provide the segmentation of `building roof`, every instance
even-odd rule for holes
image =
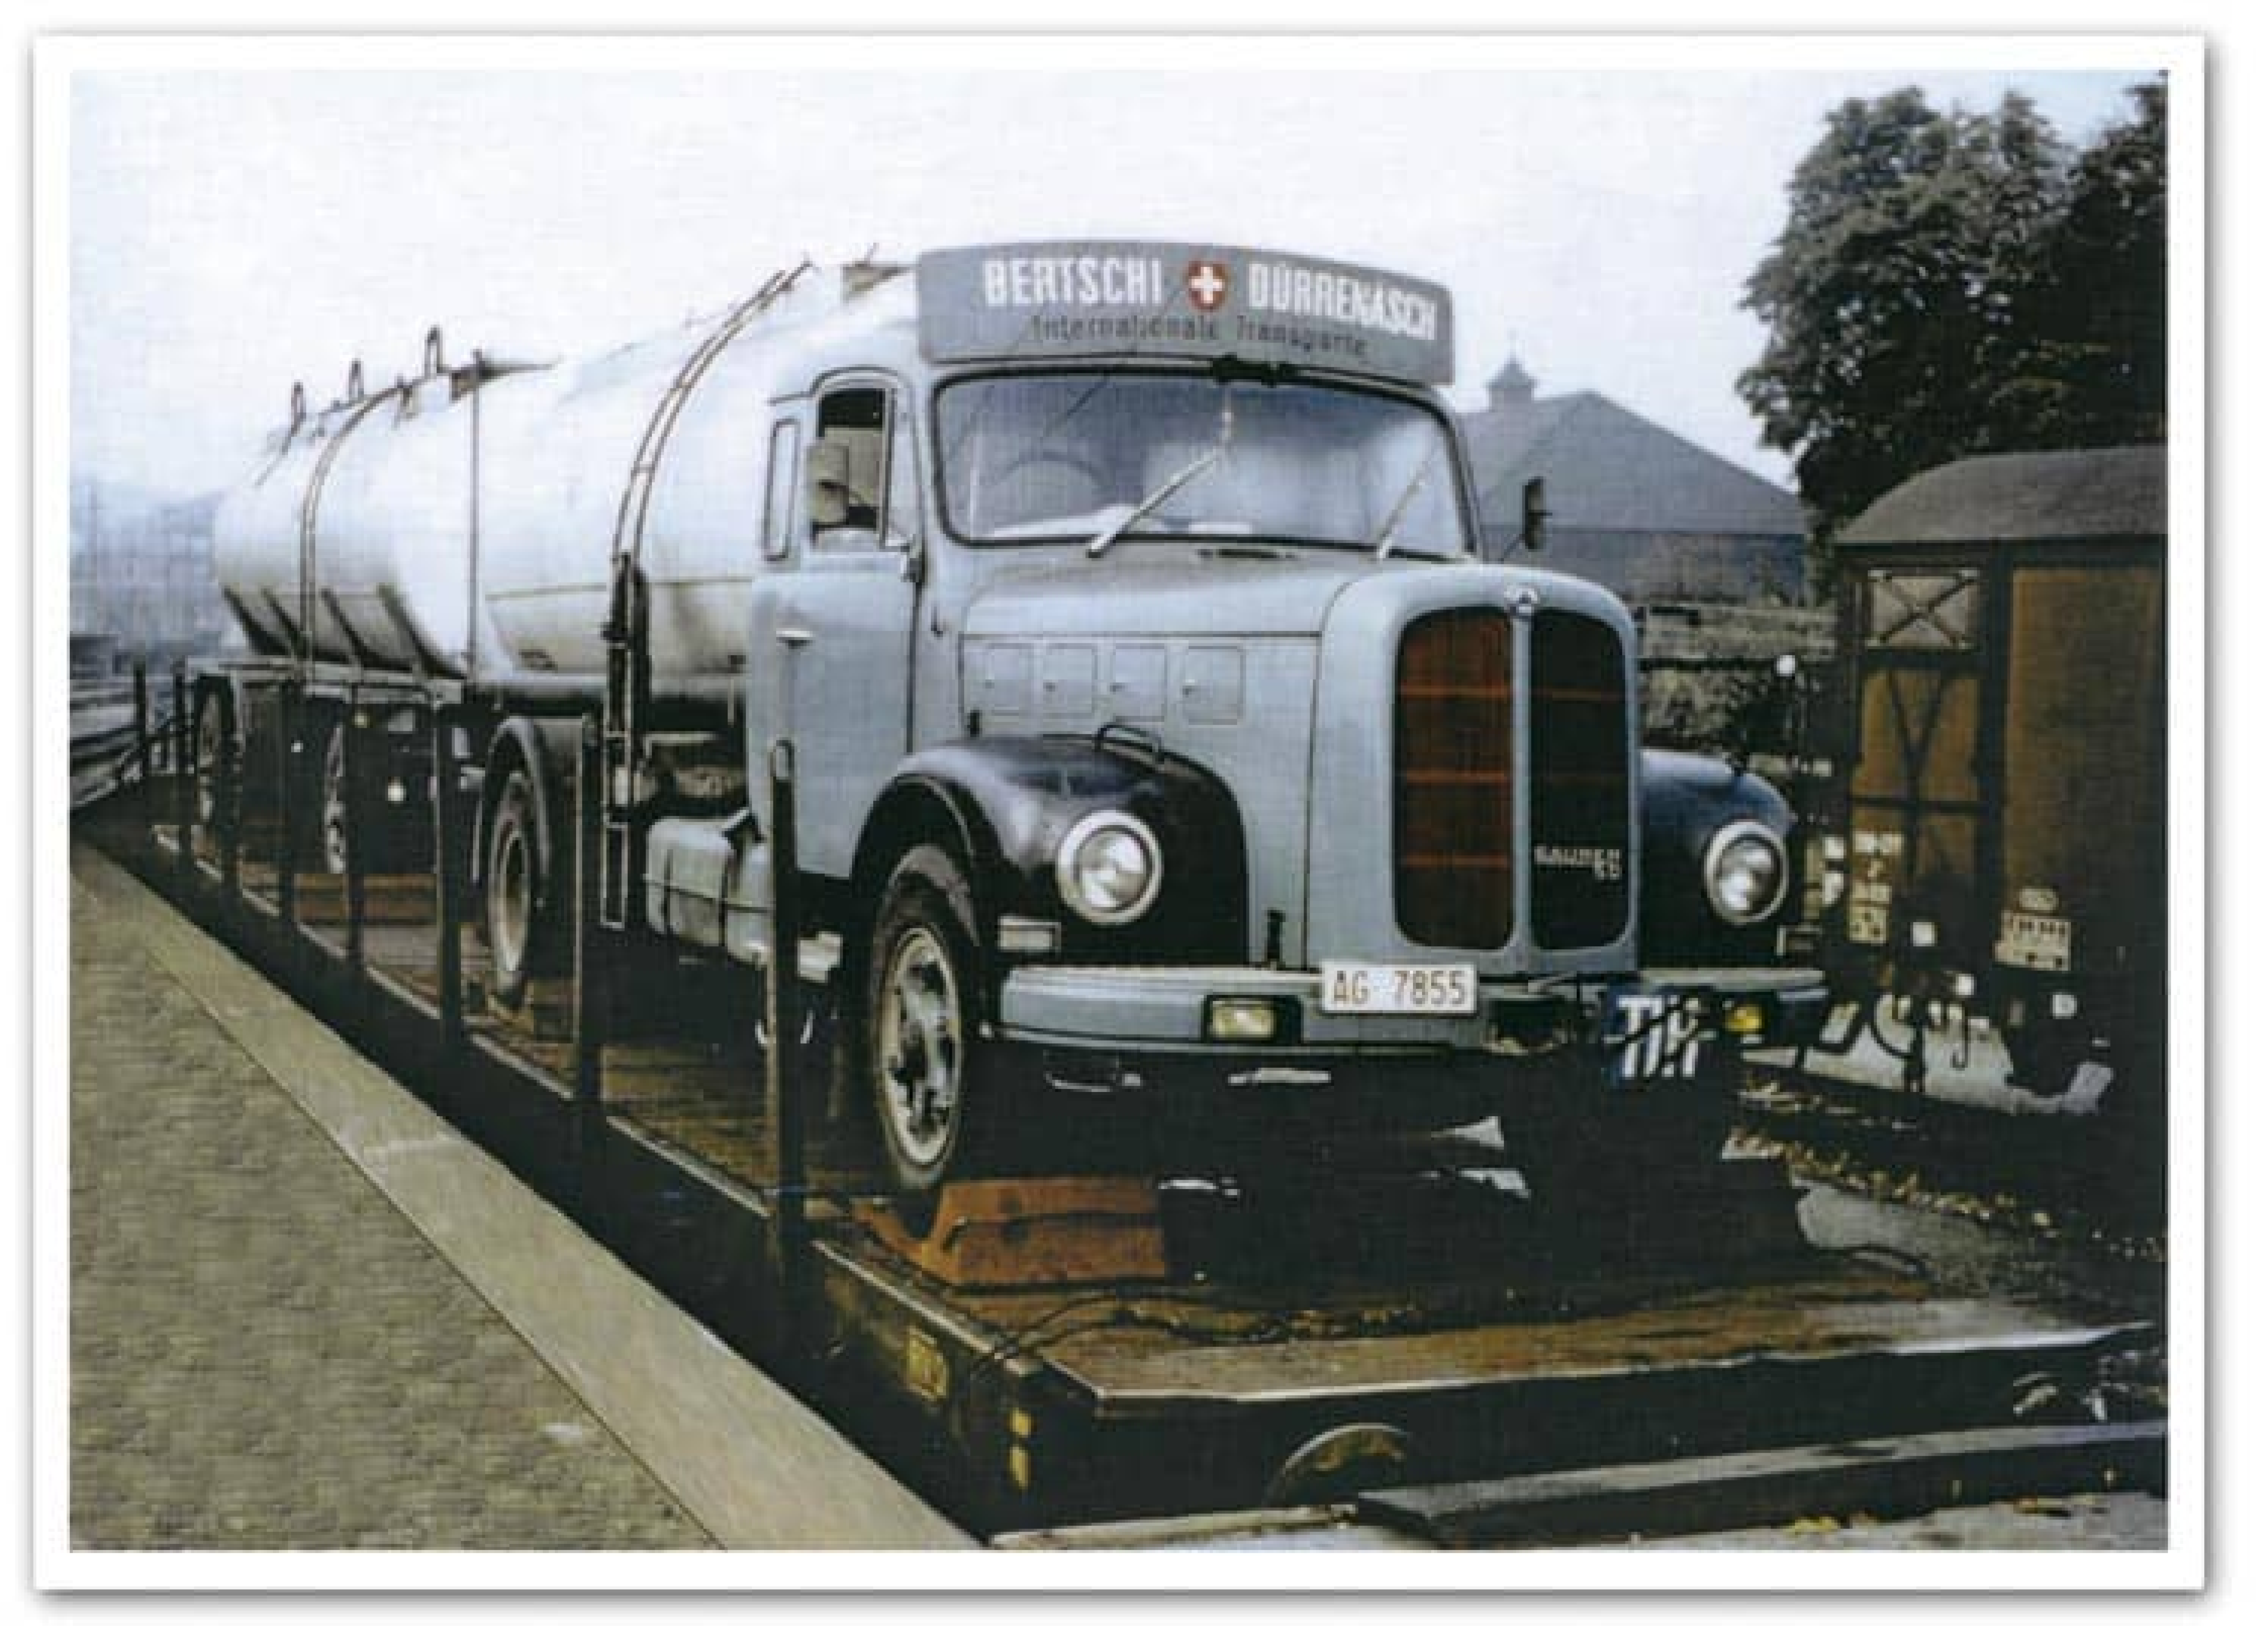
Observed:
[[[1868,508],[1839,536],[1843,546],[1951,544],[2148,537],[2166,536],[2165,451],[2161,445],[2007,454],[1966,458],[1925,472],[1896,486]]]
[[[1464,417],[1484,522],[1498,529],[1520,519],[1521,488],[1531,477],[1544,476],[1552,526],[1575,529],[1801,537],[1807,533],[1803,509],[1794,495],[1596,393],[1580,392],[1540,399],[1496,395],[1489,408]]]

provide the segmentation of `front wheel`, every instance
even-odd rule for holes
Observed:
[[[980,996],[973,898],[959,867],[944,852],[926,846],[909,853],[891,876],[868,949],[860,1046],[885,1157],[895,1185],[907,1192],[929,1193],[983,1157],[993,1124],[983,1103],[996,1091],[977,1085],[982,1054]]]

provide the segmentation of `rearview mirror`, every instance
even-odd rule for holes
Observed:
[[[1521,547],[1530,551],[1540,551],[1545,544],[1545,522],[1550,514],[1545,502],[1545,480],[1541,476],[1529,477],[1523,485],[1521,521],[1519,540]]]
[[[821,530],[842,527],[848,519],[850,502],[848,450],[842,445],[822,438],[811,446],[806,454],[806,506],[813,529]]]

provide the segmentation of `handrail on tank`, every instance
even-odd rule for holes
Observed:
[[[777,270],[700,336],[651,412],[620,496],[610,557],[608,612],[601,631],[607,654],[600,743],[601,806],[599,922],[610,930],[629,927],[630,884],[636,878],[638,843],[630,796],[637,789],[652,684],[644,581],[640,563],[649,508],[661,458],[686,403],[713,362],[813,267],[807,257],[792,268]]]

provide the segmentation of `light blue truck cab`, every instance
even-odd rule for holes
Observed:
[[[1643,761],[1631,620],[1606,590],[1562,575],[1485,562],[1464,448],[1439,388],[1453,373],[1451,299],[1433,284],[1314,259],[1226,247],[1078,242],[939,251],[737,343],[736,425],[763,460],[745,654],[744,810],[659,814],[641,839],[642,915],[652,929],[757,964],[771,961],[766,767],[777,741],[794,744],[805,972],[835,979],[843,1046],[902,1186],[924,1189],[1100,1099],[1418,1127],[1498,1115],[1510,1144],[1574,1158],[1584,1134],[1647,1154],[1721,1144],[1726,1048],[1808,1032],[1819,978],[1756,955],[1786,889],[1788,809],[1760,780],[1715,766]],[[1675,951],[1648,951],[1639,909],[1646,875],[1695,906]],[[1648,788],[1668,785],[1681,824],[1646,848]]]

